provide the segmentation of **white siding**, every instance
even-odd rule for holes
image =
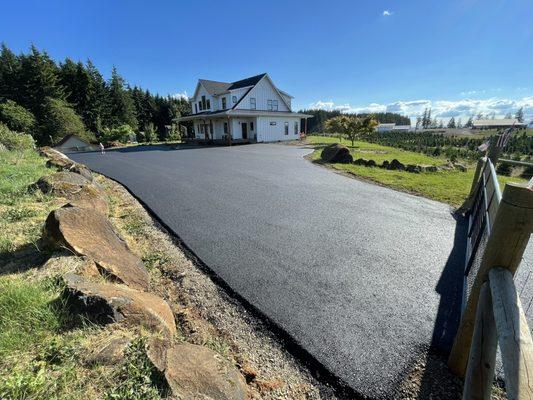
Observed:
[[[299,117],[257,117],[257,141],[260,142],[283,141],[288,140],[294,140],[299,138],[299,134],[295,134],[294,133],[294,124],[297,123],[297,133],[301,130]],[[288,122],[289,126],[289,130],[288,135],[285,135],[285,122]],[[276,123],[274,125],[270,123]]]
[[[237,109],[243,109],[250,110],[250,103],[249,98],[256,98],[256,110],[267,111],[268,109],[267,104],[268,100],[278,100],[278,111],[290,111],[285,104],[282,98],[278,93],[276,89],[273,87],[268,78],[264,77],[257,84],[243,99],[241,103],[238,105]]]
[[[214,109],[216,101],[213,96],[210,95],[205,89],[202,85],[200,85],[197,96],[193,99],[192,108],[192,112],[195,113],[199,113],[205,111],[213,111]],[[208,108],[204,110],[200,110],[198,103],[199,102],[201,101],[203,95],[204,96],[206,97],[206,103],[209,98],[210,104],[210,108]]]
[[[234,104],[238,103],[242,97],[242,96],[251,88],[247,87],[246,88],[242,88],[233,90],[231,90],[229,94],[225,95],[228,97],[228,101],[227,105],[230,110],[232,108],[236,105]],[[236,103],[232,101],[234,95],[237,99]]]

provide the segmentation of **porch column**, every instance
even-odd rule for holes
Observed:
[[[231,146],[232,142],[232,134],[231,121],[229,116],[227,117],[228,131],[228,146]]]

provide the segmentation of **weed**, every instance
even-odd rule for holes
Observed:
[[[13,208],[10,208],[2,213],[1,217],[8,222],[17,222],[37,215],[36,211],[32,209],[24,207],[17,207]]]
[[[142,217],[139,216],[134,214],[129,214],[125,219],[124,224],[124,228],[127,233],[131,235],[141,235],[143,232],[145,224],[145,222]]]
[[[115,380],[119,384],[106,394],[106,400],[158,400],[167,396],[170,390],[164,378],[147,357],[145,350],[145,342],[144,338],[140,338],[133,341],[125,353],[125,361],[117,372]]]
[[[170,261],[170,257],[164,253],[155,251],[157,252],[150,252],[146,254],[141,258],[148,270],[151,270],[162,267]]]
[[[230,357],[229,356],[229,353],[230,347],[226,342],[217,338],[212,338],[207,340],[204,344],[205,346],[218,353],[226,358]]]

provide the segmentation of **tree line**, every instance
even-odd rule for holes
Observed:
[[[431,108],[426,108],[423,113],[424,114],[417,116],[415,128],[417,129],[443,129],[444,127],[452,129],[457,128],[473,128],[474,116],[470,116],[468,120],[463,124],[460,118],[456,120],[455,117],[451,117],[446,125],[444,123],[442,119],[439,120],[435,117],[432,118],[432,112]],[[495,113],[493,113],[486,115],[480,112],[475,117],[476,120],[487,119],[495,119]],[[524,122],[524,115],[523,108],[519,108],[514,117],[519,122]],[[507,119],[512,119],[513,117],[511,113],[507,113],[504,118]]]
[[[80,61],[76,62],[67,57],[63,62],[55,62],[47,53],[32,46],[28,53],[16,54],[3,43],[0,50],[0,122],[12,130],[31,134],[39,145],[48,145],[55,144],[67,134],[76,134],[88,140],[107,142],[115,140],[124,141],[135,139],[140,141],[173,140],[180,135],[172,121],[177,117],[190,114],[190,103],[185,99],[155,94],[136,86],[130,87],[114,66],[110,79],[105,80],[101,73],[90,60],[84,63]]]
[[[353,113],[346,113],[336,110],[309,109],[298,111],[306,114],[313,115],[313,118],[307,119],[307,129],[308,133],[325,132],[325,122],[330,119],[344,115],[351,117],[357,117],[362,119],[372,115],[377,122],[381,123],[394,123],[398,125],[410,125],[410,118],[396,113],[385,112],[373,113],[374,114],[364,113],[359,114]]]

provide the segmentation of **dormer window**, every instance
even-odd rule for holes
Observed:
[[[207,109],[210,109],[211,108],[210,103],[210,99],[207,99],[206,103],[207,107]]]
[[[256,98],[250,98],[250,108],[251,110],[255,110],[256,108]]]
[[[198,113],[198,104],[195,103],[195,113]]]
[[[201,98],[202,108],[202,109],[206,109],[206,98],[204,94]]]
[[[226,109],[227,107],[226,101],[226,97],[222,97],[221,101],[222,103],[222,109]]]
[[[232,96],[232,101],[233,103],[237,103],[237,97],[236,96]]]

